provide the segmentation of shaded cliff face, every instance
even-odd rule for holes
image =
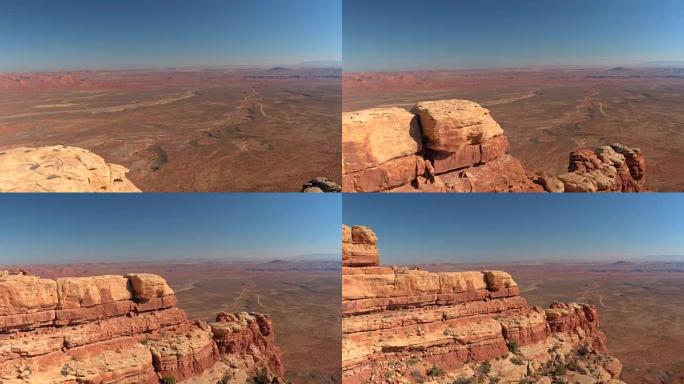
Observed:
[[[212,323],[188,320],[184,311],[176,306],[176,296],[164,279],[156,275],[139,273],[122,276],[112,275],[88,277],[48,279],[0,271],[0,380],[4,383],[212,383],[224,379],[242,383],[257,376],[265,382],[279,383],[284,370],[274,343],[272,325],[269,316],[253,313],[220,313]]]
[[[377,108],[342,113],[343,147],[343,192],[371,192],[384,191],[407,192],[575,192],[617,191],[634,192],[645,190],[644,159],[639,150],[618,144],[601,147],[595,150],[581,149],[571,153],[568,173],[556,176],[524,169],[520,161],[509,153],[510,146],[502,128],[491,116],[488,110],[476,103],[466,100],[442,100],[417,103],[410,111],[399,108]]]
[[[593,305],[554,303],[550,308],[530,307],[520,293],[517,283],[508,273],[500,271],[444,272],[437,273],[416,269],[368,265],[363,257],[365,266],[343,266],[343,356],[342,367],[344,383],[453,383],[508,383],[512,382],[541,383],[579,382],[584,383],[604,382],[618,384],[622,366],[619,361],[607,354],[604,335],[599,328],[599,315]],[[354,265],[355,255],[347,255],[346,265]],[[356,228],[362,228],[365,233],[373,231],[366,227],[351,227],[351,233]]]

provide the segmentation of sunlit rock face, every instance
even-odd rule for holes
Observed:
[[[543,383],[560,378],[567,381],[620,383],[621,363],[606,352],[606,338],[599,328],[599,314],[593,305],[573,303],[555,303],[549,308],[530,307],[520,293],[518,285],[509,273],[495,270],[452,272],[435,272],[399,266],[381,266],[377,257],[372,264],[365,264],[366,258],[355,259],[348,254],[342,277],[343,379],[344,383],[402,383],[406,382],[451,383],[459,379],[475,382],[534,382]],[[353,228],[363,228],[363,233],[373,235],[357,237],[373,243],[377,256],[377,238],[370,228],[343,226],[343,244],[353,244]],[[363,265],[348,260],[364,260]]]
[[[184,311],[178,308],[175,294],[161,276],[144,273],[134,273],[123,276],[113,275],[68,278],[46,279],[21,273],[2,271],[0,275],[0,378],[3,383],[131,383],[186,382],[216,382],[223,378],[245,381],[258,374],[277,383],[284,370],[275,346],[271,320],[267,315],[244,313],[220,313],[213,323],[188,320]]]
[[[343,191],[348,192],[592,192],[602,191],[623,192],[645,191],[644,158],[639,150],[618,144],[601,147],[595,150],[581,149],[570,154],[569,173],[557,176],[525,169],[517,158],[509,153],[510,146],[503,129],[492,117],[487,109],[472,101],[455,99],[419,102],[410,111],[400,108],[376,108],[342,113],[343,141]]]

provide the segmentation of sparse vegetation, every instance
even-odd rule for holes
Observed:
[[[523,365],[525,364],[522,358],[518,357],[519,356],[515,356],[510,359],[510,360],[513,364],[518,365]]]
[[[430,377],[440,377],[446,374],[445,373],[441,368],[440,368],[434,365],[429,369],[427,370],[426,375]]]
[[[564,364],[560,363],[556,365],[553,370],[553,375],[556,376],[564,376],[567,372],[567,368]]]
[[[418,360],[414,358],[410,358],[406,360],[406,364],[409,366],[411,366],[415,365],[418,361]]]
[[[411,377],[418,383],[422,383],[424,381],[425,377],[421,371],[417,370],[412,370],[410,373]]]
[[[161,384],[176,384],[176,380],[175,376],[166,376],[161,379]]]
[[[453,384],[475,384],[475,380],[471,378],[458,377],[460,378],[458,378],[451,383]]]
[[[490,373],[491,369],[491,364],[488,362],[484,362],[479,366],[478,370],[481,374],[486,375]]]
[[[508,348],[510,352],[514,354],[518,354],[519,352],[519,344],[515,341],[510,341],[508,344]]]
[[[582,374],[586,374],[588,372],[581,366],[580,366],[577,360],[573,360],[567,364],[567,368],[571,370]]]

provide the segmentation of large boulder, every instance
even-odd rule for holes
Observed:
[[[394,159],[419,153],[422,149],[422,140],[417,119],[415,115],[401,108],[374,108],[353,112],[343,113],[342,120],[343,173],[355,172],[380,165]]]
[[[454,152],[463,147],[470,144],[480,144],[492,138],[504,134],[503,130],[497,122],[491,117],[489,110],[472,101],[455,99],[453,100],[444,100],[420,102],[415,106],[414,111],[419,115],[425,147],[434,151]]]
[[[356,226],[350,227],[343,225],[342,231],[343,235],[342,250],[342,258],[343,266],[353,267],[372,266],[379,264],[379,251],[377,245],[377,237],[375,233],[371,228],[363,226]]]
[[[22,147],[0,151],[0,192],[141,192],[126,176],[128,169],[120,165],[108,163],[101,157],[85,149],[60,145],[34,148]]]
[[[0,273],[0,316],[23,314],[53,309],[57,307],[59,300],[56,281],[51,279],[42,279],[36,276],[32,276],[20,274],[11,274],[5,270]]]
[[[88,307],[120,301],[131,300],[132,297],[131,292],[128,288],[128,280],[122,276],[114,275],[103,275],[105,276],[60,278],[56,279],[57,283],[61,309]]]
[[[366,192],[388,190],[409,183],[417,177],[425,173],[425,161],[422,156],[422,141],[417,116],[401,108],[375,108],[360,111],[343,113],[342,118],[343,179],[342,186],[344,191]]]
[[[133,295],[136,300],[148,301],[155,298],[161,298],[172,295],[174,294],[173,290],[169,287],[164,278],[155,274],[143,273],[131,273],[124,276],[130,281],[133,292]]]

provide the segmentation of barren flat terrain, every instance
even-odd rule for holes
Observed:
[[[146,263],[78,264],[47,266],[24,266],[23,268],[41,277],[84,276],[104,274],[123,274],[131,272],[146,272],[159,274],[165,278],[177,295],[180,307],[187,312],[190,318],[212,320],[219,311],[252,311],[270,315],[273,320],[277,345],[281,348],[287,378],[294,383],[340,383],[341,345],[341,289],[340,266],[339,262],[321,262],[309,261],[302,263],[279,261],[265,264],[213,262],[209,263]]]
[[[684,69],[653,68],[647,69],[613,68],[595,69],[554,69],[451,71],[426,71],[383,73],[345,73],[343,81],[343,110],[348,111],[381,106],[395,106],[409,108],[419,101],[460,98],[478,102],[490,110],[495,120],[501,124],[511,144],[511,153],[520,159],[528,169],[544,170],[554,174],[566,172],[569,152],[585,146],[594,147],[618,142],[639,148],[644,152],[647,164],[647,186],[653,191],[684,191],[684,107]]]
[[[684,343],[684,263],[648,263],[638,264],[617,262],[612,264],[528,264],[483,265],[441,264],[426,266],[429,270],[472,270],[497,268],[509,272],[521,287],[521,294],[533,305],[547,307],[555,300],[563,302],[575,301],[596,304],[601,317],[601,327],[607,336],[609,352],[624,364],[622,380],[628,383],[647,383],[684,384],[684,357],[679,349]]]
[[[0,73],[0,150],[21,146],[39,146],[61,144],[85,148],[101,156],[107,161],[130,168],[128,178],[143,191],[298,191],[304,182],[314,177],[323,176],[340,182],[340,114],[341,90],[339,69],[314,68],[296,69],[274,68],[270,69],[224,69],[136,71],[89,71],[50,73]]]

